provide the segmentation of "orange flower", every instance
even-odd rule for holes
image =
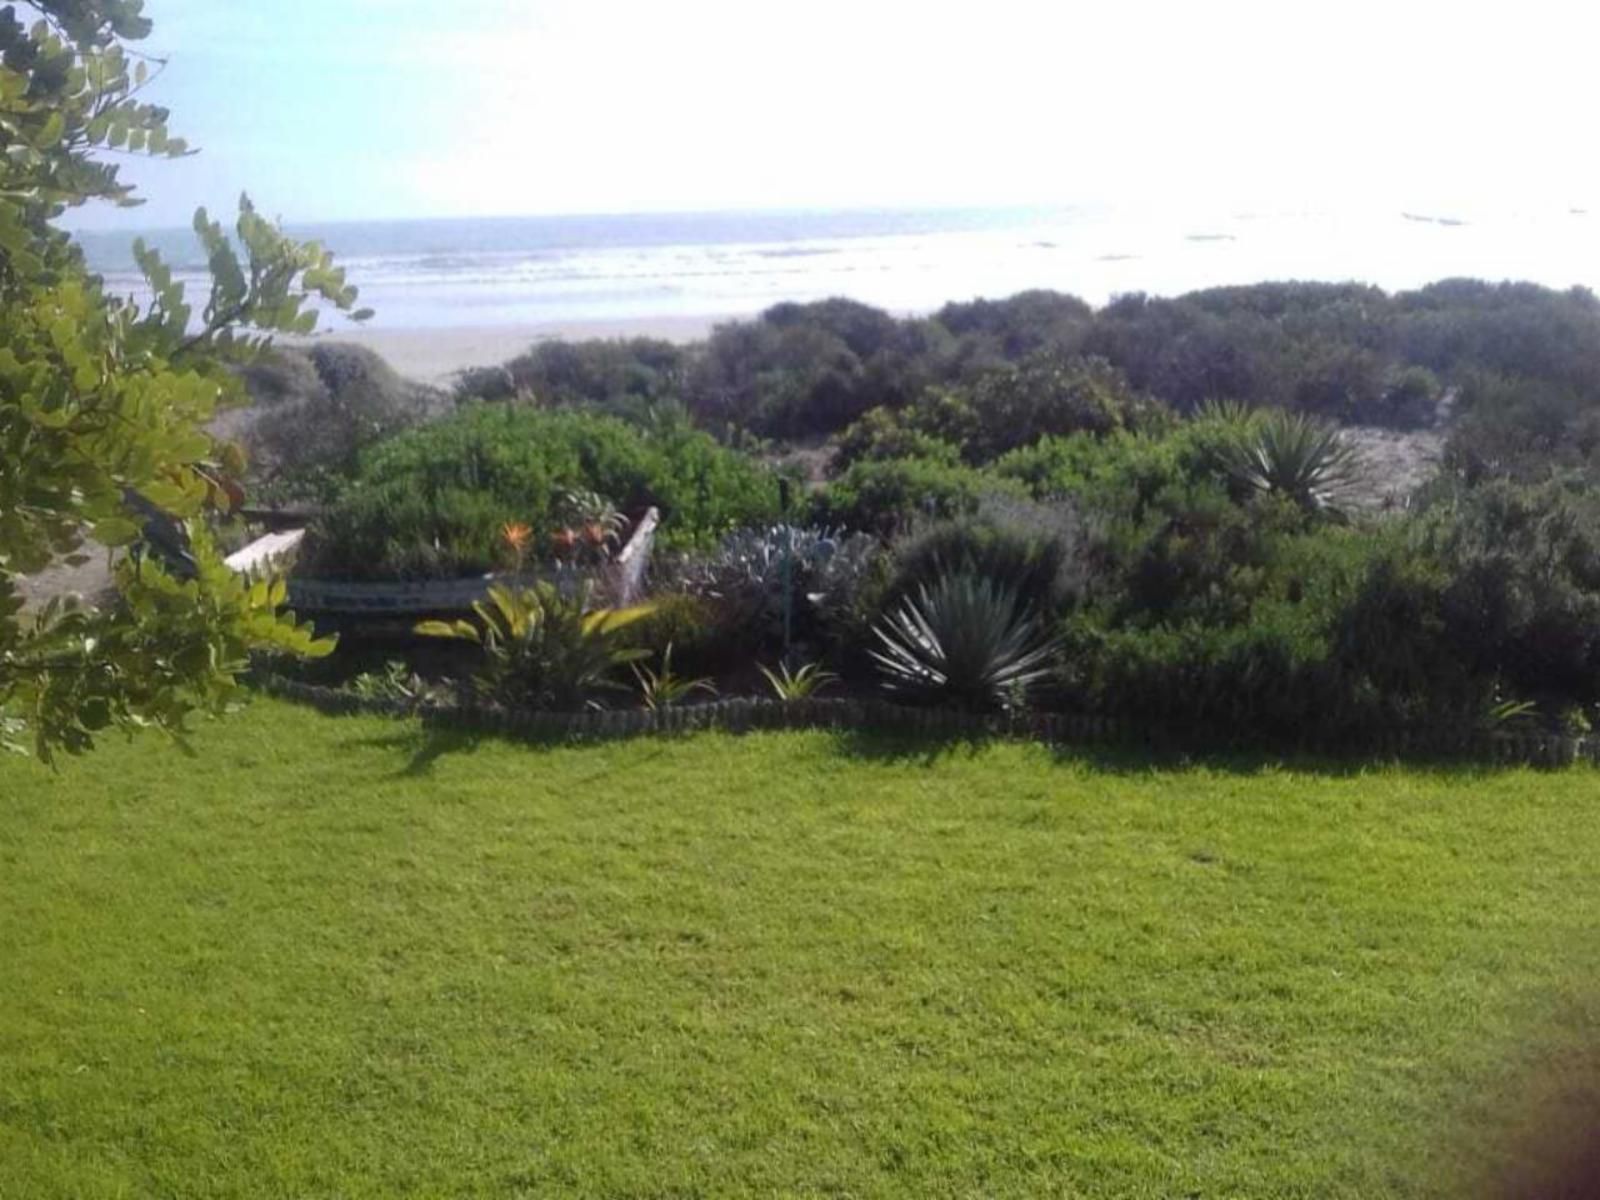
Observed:
[[[528,544],[532,536],[532,528],[523,522],[508,521],[502,526],[501,535],[506,544],[513,550],[520,554]]]

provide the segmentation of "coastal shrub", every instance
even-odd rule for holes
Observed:
[[[679,662],[691,670],[710,671],[733,665],[743,651],[731,645],[720,623],[716,605],[705,597],[681,590],[653,591],[649,598],[651,613],[629,627],[626,636],[628,643],[656,657],[664,655],[668,647],[672,647]]]
[[[496,564],[496,539],[506,520],[527,523],[542,546],[562,519],[564,498],[574,491],[594,492],[631,514],[655,504],[664,514],[659,541],[664,548],[712,543],[728,529],[772,516],[779,505],[776,478],[771,472],[698,432],[681,430],[657,438],[613,417],[572,410],[545,411],[520,406],[470,405],[451,417],[392,438],[363,455],[354,479],[344,486],[319,523],[307,559],[306,572],[357,578],[448,576],[487,571]]]
[[[1007,452],[1045,437],[1084,433],[1103,436],[1117,430],[1162,427],[1170,420],[1170,411],[1152,399],[1133,392],[1119,373],[1103,360],[1043,352],[1018,363],[991,367],[956,383],[929,388],[911,402],[895,409],[874,408],[844,434],[837,463],[841,468],[858,459],[914,456],[942,458],[952,451],[971,465],[983,465]]]
[[[1020,485],[973,468],[930,459],[912,458],[857,462],[811,497],[812,520],[819,524],[853,529],[885,536],[904,529],[917,520],[931,518],[950,518],[975,511],[984,495],[991,493],[1021,497],[1027,493]]]
[[[363,450],[402,430],[435,419],[447,411],[450,402],[442,391],[401,378],[379,355],[364,347],[338,343],[319,343],[308,349],[280,348],[239,369],[251,399],[251,405],[222,415],[220,431],[237,438],[247,450],[251,480],[259,498],[277,499],[325,492],[331,477],[351,471]]]
[[[938,328],[925,321],[899,322],[885,312],[851,300],[836,298],[806,304],[786,303],[773,306],[754,320],[719,325],[692,363],[684,396],[698,423],[724,437],[732,429],[765,437],[796,438],[829,434],[842,429],[873,407],[902,405],[939,372],[948,341]]]
[[[1456,395],[1456,415],[1445,450],[1443,468],[1469,484],[1499,478],[1534,484],[1574,470],[1595,475],[1600,456],[1600,403],[1594,393],[1585,393],[1569,384],[1475,372],[1461,380]]]
[[[1438,417],[1439,405],[1445,390],[1437,375],[1426,367],[1412,365],[1394,368],[1384,382],[1381,404],[1383,409],[1377,424],[1399,429],[1420,429],[1433,425]]]
[[[815,645],[849,630],[857,621],[862,595],[874,579],[882,553],[877,540],[868,536],[843,534],[821,528],[780,525],[731,533],[713,553],[692,557],[678,568],[677,585],[715,604],[721,634],[756,652],[783,647],[786,611],[791,642]]]
[[[631,416],[651,406],[678,398],[684,390],[690,355],[689,350],[658,338],[571,340],[556,339],[542,342],[497,368],[462,373],[457,379],[456,392],[460,399],[502,400],[522,396],[543,407],[568,406],[593,407],[616,415]]]
[[[892,606],[948,574],[970,574],[999,583],[1042,614],[1053,614],[1082,588],[1086,542],[1083,522],[1074,505],[1063,501],[1045,503],[992,495],[984,497],[973,514],[926,525],[896,542],[893,553],[894,573],[886,594],[886,603]]]
[[[1250,623],[1216,627],[1196,621],[1142,628],[1108,629],[1091,625],[1070,625],[1062,656],[1070,667],[1063,681],[1065,693],[1074,706],[1121,716],[1141,725],[1201,727],[1223,740],[1332,741],[1372,727],[1347,701],[1325,631],[1302,621],[1289,611],[1260,612]]]
[[[1600,493],[1579,483],[1554,483],[1525,488],[1507,481],[1496,481],[1434,500],[1419,519],[1414,551],[1438,564],[1444,581],[1438,603],[1440,616],[1457,654],[1476,674],[1501,680],[1518,695],[1585,703],[1600,699]]]
[[[834,475],[840,474],[857,462],[916,458],[955,466],[961,463],[961,449],[955,443],[916,427],[904,416],[905,411],[876,406],[846,429],[837,440],[829,468]]]
[[[1093,310],[1078,297],[1036,288],[1005,298],[946,303],[932,318],[962,342],[960,354],[966,364],[980,367],[996,363],[1013,362],[1045,349],[1077,353],[1093,320]]]
[[[1471,723],[1489,707],[1501,684],[1460,652],[1445,613],[1444,597],[1450,579],[1441,562],[1419,551],[1409,531],[1374,554],[1356,589],[1333,623],[1332,649],[1342,675],[1346,694],[1365,709],[1376,728],[1445,727]]]
[[[1120,565],[1092,604],[1070,613],[1064,624],[1063,700],[1072,706],[1113,713],[1138,721],[1206,725],[1222,733],[1236,726],[1248,737],[1336,739],[1382,728],[1360,660],[1347,657],[1350,606],[1360,602],[1374,560],[1394,537],[1351,528],[1323,527],[1300,532],[1291,524],[1259,531],[1241,547],[1229,544],[1174,548],[1166,538]],[[1150,558],[1159,555],[1173,573],[1153,581]],[[1249,512],[1228,504],[1225,511],[1248,518]]]
[[[885,616],[874,629],[879,645],[870,652],[888,694],[910,703],[944,705],[974,711],[1023,707],[1031,691],[1050,676],[1056,645],[1031,606],[1003,583],[971,574],[954,573],[924,585]]]
[[[1393,338],[1401,361],[1431,369],[1447,381],[1476,373],[1543,382],[1600,395],[1600,300],[1586,288],[1557,290],[1529,283],[1449,279],[1393,296]]]

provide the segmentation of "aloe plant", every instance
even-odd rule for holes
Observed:
[[[884,687],[894,696],[920,703],[946,703],[969,709],[987,710],[1023,703],[1029,692],[1050,674],[1056,647],[1031,609],[1003,584],[977,575],[958,572],[923,585],[873,630],[882,647],[869,652],[883,675]]]
[[[648,651],[625,646],[617,635],[624,629],[654,612],[651,605],[587,611],[588,586],[581,587],[570,597],[547,581],[525,589],[490,586],[487,600],[473,603],[477,621],[425,621],[416,626],[417,634],[469,641],[482,646],[486,660],[473,682],[480,692],[499,703],[545,709],[567,710],[596,706],[595,692],[627,689],[613,677],[618,669],[648,656]]]

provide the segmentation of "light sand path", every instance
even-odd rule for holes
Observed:
[[[447,384],[456,372],[467,368],[499,365],[522,353],[539,340],[578,340],[650,337],[683,344],[706,337],[715,325],[735,317],[703,314],[699,316],[665,316],[624,320],[558,322],[520,326],[415,329],[364,328],[330,322],[320,339],[365,345],[383,356],[400,374],[425,383]],[[295,344],[299,339],[282,339],[288,344]]]

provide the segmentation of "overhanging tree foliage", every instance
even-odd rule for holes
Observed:
[[[317,299],[352,314],[357,294],[321,247],[290,241],[243,200],[233,240],[201,209],[194,226],[208,257],[212,286],[198,312],[153,249],[134,247],[151,296],[143,301],[110,295],[56,221],[71,207],[97,201],[127,206],[139,203],[109,157],[131,154],[177,157],[191,151],[167,131],[167,111],[140,100],[153,62],[128,47],[151,32],[140,0],[39,0],[0,9],[0,743],[51,759],[56,751],[81,752],[105,729],[155,726],[180,735],[191,713],[226,707],[252,650],[315,654],[331,649],[282,611],[282,585],[243,584],[224,567],[205,533],[205,515],[236,503],[240,454],[207,434],[206,423],[219,408],[243,398],[233,366],[261,351],[274,332],[309,332],[315,325]],[[82,555],[91,538],[102,546],[133,546],[116,567],[117,602],[98,610],[66,601],[25,617],[16,578]],[[181,578],[135,545],[152,511],[188,524],[194,562]]]

